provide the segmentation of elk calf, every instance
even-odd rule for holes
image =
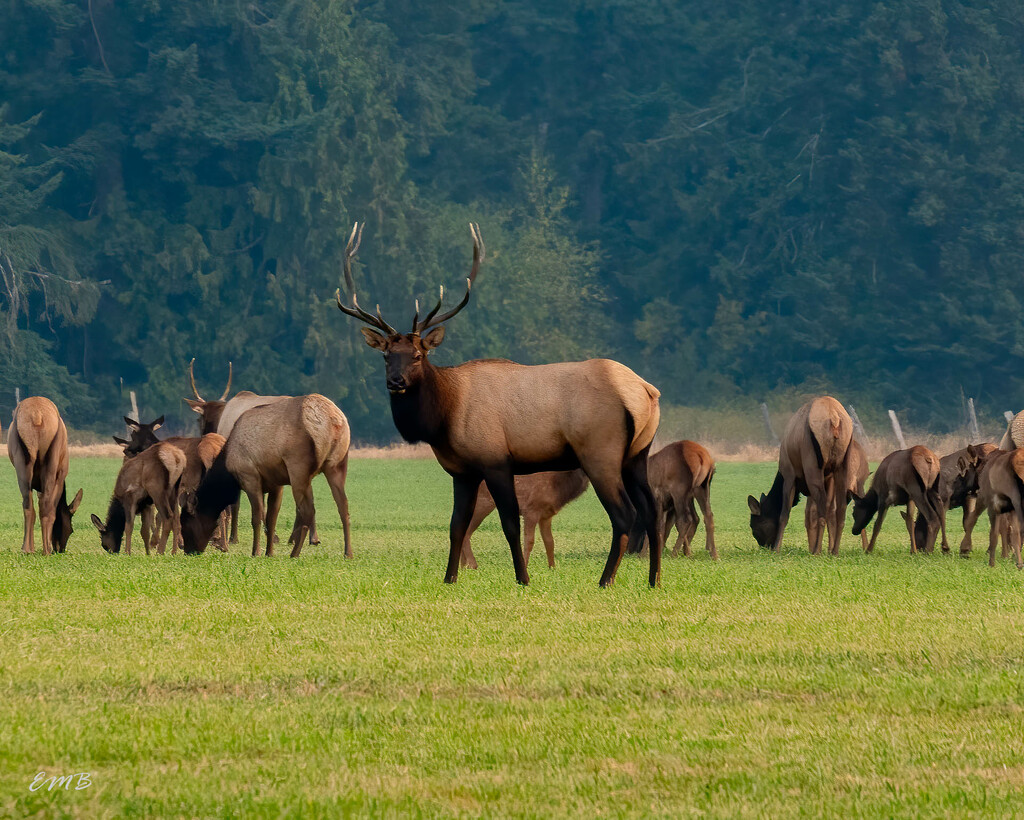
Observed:
[[[926,447],[915,446],[908,449],[896,451],[885,457],[875,472],[871,487],[862,497],[853,493],[854,511],[853,535],[859,535],[877,512],[877,519],[866,552],[872,552],[889,506],[907,504],[907,525],[913,554],[918,553],[918,542],[912,522],[914,505],[926,519],[929,530],[941,527],[945,539],[945,523],[941,511],[938,489],[940,466],[938,457]],[[928,546],[921,543],[922,551]]]
[[[91,520],[101,535],[101,546],[109,553],[120,553],[123,537],[125,542],[125,553],[130,555],[135,515],[144,507],[152,503],[169,527],[165,527],[157,548],[160,554],[164,553],[169,530],[173,537],[172,554],[177,552],[180,530],[178,503],[179,483],[188,461],[181,449],[167,442],[160,442],[134,457],[125,460],[118,475],[105,522],[93,513]]]
[[[35,515],[32,492],[37,491],[43,554],[48,555],[55,551],[63,554],[73,529],[72,517],[80,505],[83,493],[81,488],[69,506],[66,497],[66,479],[69,468],[69,459],[66,427],[55,405],[45,397],[28,397],[16,406],[8,434],[8,455],[15,468],[23,502],[24,523],[23,552],[34,553],[34,533]]]
[[[683,439],[669,444],[649,457],[648,477],[658,513],[658,532],[662,550],[672,525],[677,527],[677,539],[671,555],[676,556],[682,546],[684,556],[689,557],[691,553],[690,544],[700,521],[695,508],[695,500],[703,511],[706,536],[705,546],[713,560],[719,560],[714,538],[714,520],[710,505],[710,486],[715,470],[715,463],[708,450],[698,443]]]
[[[343,525],[346,557],[352,557],[347,496],[345,492],[350,434],[347,419],[337,406],[320,394],[309,394],[253,408],[239,417],[224,447],[198,488],[194,504],[181,515],[185,553],[201,553],[209,541],[222,511],[237,501],[241,490],[245,490],[252,508],[253,556],[260,554],[260,533],[266,518],[267,543],[266,555],[273,555],[273,537],[284,484],[291,486],[296,505],[296,519],[290,540],[293,545],[291,556],[297,557],[314,520],[312,478],[323,472],[331,489]],[[265,509],[263,498],[265,492],[269,498]]]
[[[546,551],[549,568],[554,568],[554,543],[551,527],[551,520],[563,507],[583,494],[589,485],[589,479],[581,469],[561,472],[544,472],[515,476],[515,490],[524,524],[525,559],[527,566],[535,540],[535,529],[539,526]],[[471,547],[471,536],[487,516],[496,509],[496,504],[486,487],[480,487],[473,516],[464,539],[461,565],[474,569],[478,566]]]
[[[761,494],[760,501],[748,495],[751,531],[758,544],[779,551],[790,512],[800,492],[807,495],[814,504],[817,513],[825,518],[829,536],[829,552],[834,555],[838,554],[847,504],[847,454],[852,438],[853,424],[847,412],[837,400],[823,395],[803,405],[790,420],[785,430],[780,448],[779,467],[775,480],[768,494]]]

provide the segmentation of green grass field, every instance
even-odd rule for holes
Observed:
[[[530,587],[517,587],[495,517],[485,524],[474,543],[481,567],[444,586],[451,489],[433,461],[355,460],[349,482],[356,559],[341,558],[340,527],[325,484],[317,480],[317,511],[323,543],[298,558],[251,559],[247,517],[240,547],[195,558],[104,555],[87,514],[105,512],[118,461],[74,460],[69,489],[85,486],[85,500],[66,556],[21,556],[21,511],[12,467],[0,469],[0,815],[52,817],[586,816],[986,816],[1024,813],[1024,577],[1006,560],[990,570],[984,556],[987,528],[978,528],[973,557],[911,556],[899,513],[891,513],[876,553],[867,557],[847,532],[840,558],[808,556],[798,511],[779,557],[757,549],[747,531],[746,494],[768,489],[774,465],[720,464],[712,495],[722,560],[667,558],[659,591],[646,588],[646,564],[627,557],[611,590],[597,588],[611,532],[592,492],[555,519],[558,568],[549,572],[535,553]],[[88,771],[92,785],[80,790],[29,789],[40,771],[56,776]],[[294,507],[286,498],[281,529],[287,533]],[[958,514],[950,538],[960,540]]]

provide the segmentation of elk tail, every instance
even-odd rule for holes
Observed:
[[[183,451],[171,444],[162,443],[157,456],[167,471],[171,484],[176,484],[180,479],[186,465],[186,457]]]
[[[910,456],[912,466],[925,492],[934,488],[939,476],[940,465],[936,456],[924,448],[913,447]]]
[[[627,453],[631,456],[635,456],[651,444],[657,431],[660,421],[660,406],[659,402],[660,392],[657,388],[645,381],[640,380],[645,389],[646,399],[645,406],[639,406],[627,401],[627,411],[631,418],[633,436]]]

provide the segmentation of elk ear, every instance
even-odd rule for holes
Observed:
[[[119,445],[123,447],[127,447],[130,443],[128,440],[122,439],[116,436],[112,436],[113,440]]]
[[[848,494],[849,499],[855,504],[862,502],[864,496],[861,496],[852,491],[849,491]]]
[[[90,518],[92,523],[95,527],[101,534],[106,532],[105,526],[101,519],[95,514],[91,514]]]
[[[445,333],[445,326],[439,326],[430,331],[426,336],[420,340],[425,350],[431,350],[439,346],[443,340]]]
[[[957,465],[958,472],[960,476],[964,476],[968,472],[969,466],[969,462],[965,457],[961,456],[958,460]]]
[[[197,493],[193,492],[187,492],[184,497],[184,507],[187,513],[191,515],[195,515],[197,504]]]
[[[204,411],[206,402],[204,401],[185,398],[184,400],[195,413],[202,415]]]
[[[761,508],[760,504],[757,499],[752,496],[748,496],[747,503],[748,503],[748,507],[752,515],[761,515]]]
[[[164,417],[163,415],[157,419],[153,422],[152,422],[150,426],[153,431],[159,429],[163,426],[164,422]]]
[[[371,328],[364,327],[360,329],[363,334],[367,344],[373,348],[385,352],[387,345],[387,338]]]
[[[82,500],[84,488],[80,488],[73,500],[71,504],[69,509],[72,516],[75,514]]]
[[[127,426],[133,430],[139,430],[141,425],[139,421],[130,418],[126,416],[123,416],[123,420],[124,420]]]

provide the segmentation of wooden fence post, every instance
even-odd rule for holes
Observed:
[[[854,426],[854,433],[862,445],[866,445],[867,441],[866,433],[854,407],[850,404],[847,408]]]
[[[894,434],[897,440],[900,449],[908,449],[899,423],[896,414],[891,408],[888,413],[892,426]]]
[[[780,441],[773,429],[771,423],[769,411],[766,403],[761,403],[760,407],[762,412],[764,423],[768,434],[773,443],[774,446],[780,446]]]
[[[977,441],[980,437],[980,433],[973,398],[969,398],[967,403],[968,407],[968,431],[970,436],[971,442]]]

